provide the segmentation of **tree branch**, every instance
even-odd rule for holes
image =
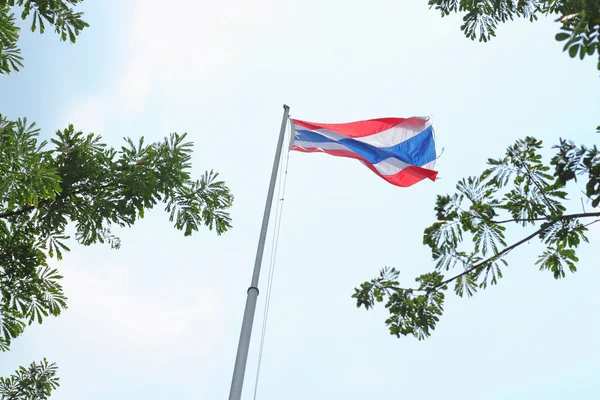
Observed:
[[[11,396],[6,399],[9,400],[14,400],[18,398],[18,396],[20,396],[23,391],[24,393],[23,380],[25,379],[21,379],[20,382],[18,390],[15,392],[13,392]]]
[[[474,264],[469,268],[457,275],[443,281],[439,284],[429,289],[407,289],[395,287],[389,287],[392,289],[405,291],[410,290],[414,292],[425,292],[428,294],[456,280],[461,277],[466,275],[481,267],[483,265],[500,258],[519,246],[537,236],[550,227],[551,226],[541,228],[519,241],[505,248],[498,253],[486,259]],[[553,221],[551,225],[555,224],[559,220]],[[600,216],[600,213],[595,213],[599,216]]]
[[[521,160],[523,163],[524,167],[526,171],[526,174],[531,182],[533,182],[536,187],[541,194],[548,208],[554,212],[557,213],[558,210],[556,208],[549,200],[544,191],[537,180],[533,178],[532,174],[526,161]]]
[[[490,221],[497,224],[512,222],[535,221],[552,221],[550,226],[541,228],[519,241],[505,248],[498,253],[473,265],[461,273],[445,280],[439,284],[429,289],[407,288],[403,288],[395,286],[389,286],[386,288],[398,291],[403,291],[424,292],[428,294],[474,271],[484,265],[500,258],[519,246],[537,236],[554,224],[562,220],[593,217],[600,217],[600,212],[595,212],[591,213],[579,213],[563,215],[553,220],[551,217],[543,217],[531,219],[512,219],[500,221]],[[595,223],[600,222],[600,219],[590,222],[584,226],[588,226]]]
[[[403,288],[395,286],[391,286],[385,287],[382,286],[383,289],[385,289],[389,296],[388,288],[389,289],[397,291],[406,291],[419,292],[423,292],[426,290],[422,289],[408,288]]]
[[[555,220],[558,220],[579,218],[596,217],[600,217],[600,212],[596,212],[592,213],[582,213],[570,214],[562,215]],[[512,219],[497,221],[490,221],[496,224],[501,224],[513,222],[523,222],[544,221],[548,221],[553,219],[550,217],[538,217],[540,218],[522,219]]]
[[[27,206],[17,210],[9,211],[0,214],[0,219],[8,218],[14,216],[18,216],[29,212],[36,208],[35,206],[31,205],[32,206]],[[86,189],[82,188],[71,192],[64,192],[62,193],[54,199],[48,198],[41,200],[38,204],[38,209],[39,206],[50,202],[55,201],[59,198],[65,198],[69,196],[76,195],[81,193]],[[110,184],[105,184],[100,186],[101,190],[107,188],[111,186]]]
[[[600,222],[600,219],[596,219],[598,220],[595,220],[589,223],[584,225],[584,227],[586,227],[596,223]]]
[[[7,218],[24,214],[31,211],[36,207],[32,206],[28,206],[17,210],[5,212],[0,214],[0,219]]]
[[[517,247],[537,236],[550,227],[549,226],[541,228],[529,235],[523,239],[507,247],[498,253],[486,259],[472,265],[472,267],[453,277],[443,281],[438,285],[429,290],[430,292],[439,288],[455,280],[472,272],[483,265],[493,261],[500,258]],[[559,221],[555,221],[550,225],[552,225]]]

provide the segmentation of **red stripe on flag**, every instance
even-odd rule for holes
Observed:
[[[412,127],[425,126],[426,119],[415,117],[409,118],[381,118],[354,122],[346,123],[335,123],[329,124],[304,121],[292,119],[293,122],[298,125],[310,130],[325,129],[336,132],[351,138],[363,137],[375,134],[392,128],[402,123]]]
[[[362,161],[366,166],[383,179],[394,185],[402,187],[409,187],[425,179],[430,179],[431,181],[435,181],[437,177],[438,171],[428,169],[416,166],[409,166],[400,171],[396,174],[392,175],[383,175],[371,164],[363,158],[352,152],[343,150],[327,150],[316,148],[306,148],[298,146],[292,146],[291,150],[307,153],[325,153],[334,156],[356,159]]]

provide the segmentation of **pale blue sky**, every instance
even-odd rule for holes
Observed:
[[[558,27],[548,19],[534,24],[523,21],[500,26],[497,38],[487,45],[467,40],[460,31],[460,17],[442,19],[422,1],[316,1],[234,0],[224,3],[184,0],[178,2],[109,0],[85,4],[86,19],[92,25],[72,47],[52,35],[24,34],[21,42],[27,67],[20,73],[0,79],[0,112],[14,119],[22,115],[38,122],[46,136],[72,122],[80,129],[103,134],[107,142],[118,146],[123,135],[158,140],[171,131],[188,132],[195,143],[194,168],[197,177],[206,168],[218,169],[236,196],[233,231],[221,237],[205,230],[188,239],[171,227],[160,208],[133,228],[122,232],[123,246],[118,252],[104,246],[74,247],[60,264],[70,307],[63,315],[27,329],[0,363],[0,375],[44,356],[60,365],[61,387],[53,400],[103,399],[227,399],[247,287],[249,282],[283,102],[290,105],[293,117],[314,121],[339,122],[384,116],[432,115],[439,149],[446,148],[438,165],[440,180],[404,189],[389,185],[356,161],[318,155],[292,153],[259,395],[260,400],[399,398],[448,399],[597,399],[600,346],[597,340],[600,272],[595,247],[600,239],[600,227],[594,225],[589,237],[596,242],[580,249],[579,272],[559,282],[533,265],[541,247],[532,244],[512,253],[501,284],[466,300],[449,295],[444,316],[429,341],[390,337],[384,324],[385,312],[357,310],[351,296],[355,285],[374,276],[384,264],[401,268],[404,284],[433,267],[428,250],[421,244],[422,230],[432,222],[435,195],[452,191],[458,178],[481,172],[487,157],[498,157],[515,139],[531,134],[552,145],[563,135],[590,144],[598,141],[593,128],[600,123],[600,82],[594,61],[571,60],[553,39]],[[259,302],[244,396],[250,400],[253,387],[264,294]]]

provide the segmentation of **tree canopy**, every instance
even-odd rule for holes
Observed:
[[[460,180],[457,184],[455,193],[437,196],[434,210],[437,221],[424,230],[423,243],[430,248],[435,270],[417,277],[415,287],[401,285],[399,269],[387,267],[381,269],[378,277],[362,283],[353,295],[359,307],[371,308],[383,302],[390,315],[385,322],[391,334],[397,336],[413,335],[421,340],[430,336],[443,313],[446,294],[450,288],[459,296],[472,296],[479,290],[498,283],[507,264],[505,257],[515,249],[534,240],[544,244],[546,250],[539,254],[536,264],[540,270],[549,271],[557,279],[564,278],[568,272],[576,272],[578,259],[576,251],[580,244],[588,241],[586,234],[590,225],[600,221],[600,153],[596,145],[591,147],[579,146],[569,139],[561,139],[554,147],[556,154],[548,161],[541,156],[542,141],[531,136],[518,140],[506,150],[503,157],[488,159],[488,167],[481,174]],[[467,37],[486,41],[495,35],[498,24],[520,16],[535,20],[541,15],[560,14],[561,30],[555,39],[567,41],[565,48],[573,58],[577,53],[582,58],[597,52],[600,57],[600,2],[596,0],[523,0],[519,1],[463,0],[430,0],[429,4],[445,16],[455,12],[465,13],[462,29]],[[577,179],[585,181],[584,195],[590,209],[579,213],[568,209],[568,189],[578,190]],[[513,243],[507,243],[508,229],[522,234],[521,239]]]

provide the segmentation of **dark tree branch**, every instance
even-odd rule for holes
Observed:
[[[13,400],[17,398],[17,396],[19,396],[23,390],[23,388],[20,388],[18,392],[16,392],[7,399],[8,400]]]
[[[531,182],[533,182],[536,187],[541,194],[544,199],[544,201],[549,209],[556,213],[558,212],[558,211],[554,205],[550,202],[543,189],[537,181],[537,180],[533,178],[532,174],[526,162],[526,161],[521,160],[523,163],[524,167],[526,171],[526,174]]]
[[[433,291],[438,289],[455,280],[472,272],[482,266],[488,263],[499,259],[517,247],[521,245],[542,233],[542,232],[546,230],[551,226],[547,226],[539,229],[521,240],[507,247],[498,253],[486,259],[472,265],[472,267],[453,277],[443,281],[438,285],[428,291]],[[555,221],[550,225],[554,224],[559,221]]]
[[[495,261],[526,242],[537,236],[550,227],[548,226],[539,229],[521,240],[505,248],[498,253],[486,259],[474,264],[469,268],[457,275],[443,281],[439,284],[429,289],[407,289],[395,287],[392,287],[392,289],[405,291],[410,290],[417,292],[425,292],[428,294],[435,291],[451,282],[476,270],[486,264]],[[552,225],[559,221],[552,221],[551,225]],[[596,216],[600,216],[599,212]]]
[[[593,213],[582,213],[562,215],[557,218],[556,217],[556,221],[560,220],[569,219],[581,218],[594,217],[600,217],[600,212],[595,212]],[[540,218],[524,219],[512,219],[497,221],[490,221],[496,224],[501,224],[513,222],[526,222],[541,221],[545,221],[554,220],[550,217],[538,217]]]
[[[28,206],[17,210],[5,212],[0,214],[0,219],[7,218],[14,216],[18,216],[27,213],[31,211],[36,207],[32,206]]]
[[[32,206],[27,206],[17,210],[9,211],[0,214],[0,219],[9,218],[9,217],[18,216],[29,212],[35,209],[35,206],[31,205]],[[58,196],[54,199],[49,198],[42,200],[38,203],[38,207],[45,204],[50,202],[55,201],[60,198],[65,198],[69,196],[80,194],[86,190],[85,188],[81,188],[70,192],[64,192]],[[101,189],[105,189],[111,186],[110,184],[105,184],[100,186]]]
[[[584,225],[584,227],[586,227],[596,223],[600,222],[600,219],[596,219],[598,220],[595,220],[589,223]]]
[[[17,399],[17,397],[21,395],[22,392],[24,392],[23,381],[24,380],[22,380],[20,385],[18,391],[14,392],[11,396],[6,399],[8,400],[12,400]]]
[[[388,295],[389,296],[390,294],[388,290],[401,291],[423,292],[426,291],[422,289],[408,288],[404,288],[393,286],[386,286],[388,287],[383,287]]]

